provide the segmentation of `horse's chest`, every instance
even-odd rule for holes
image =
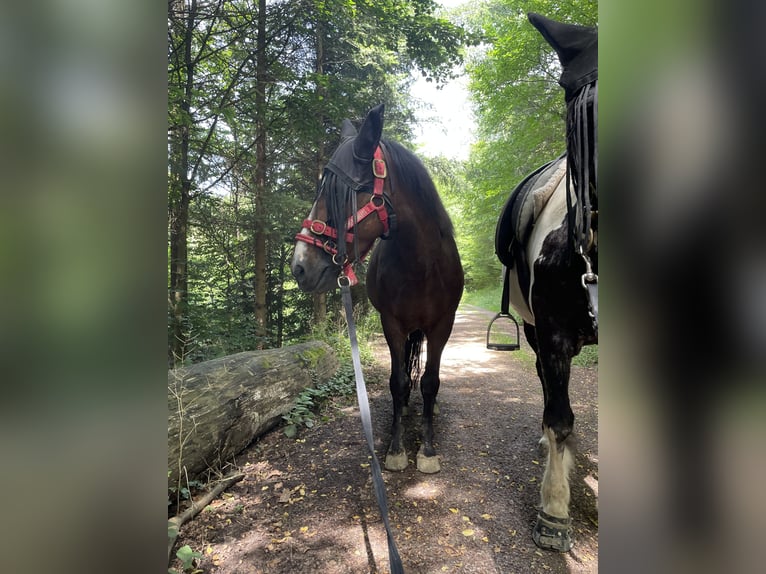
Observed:
[[[373,304],[380,312],[386,310],[398,315],[417,317],[422,321],[434,315],[448,313],[456,308],[462,293],[463,285],[462,269],[456,250],[454,254],[440,250],[433,252],[395,249],[396,246],[380,245],[371,260],[367,279],[368,293]]]

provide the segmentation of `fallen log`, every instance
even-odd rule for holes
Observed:
[[[298,395],[305,389],[330,379],[338,367],[338,361],[332,349],[326,343],[315,341],[278,349],[244,352],[168,371],[168,486],[178,488],[184,486],[186,482],[200,478],[208,471],[222,472],[235,456],[256,438],[279,423],[282,416],[290,411]]]

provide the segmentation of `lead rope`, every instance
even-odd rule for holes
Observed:
[[[387,501],[385,488],[379,463],[375,453],[369,404],[365,383],[361,367],[361,362],[354,321],[350,285],[347,277],[341,276],[338,281],[341,290],[343,303],[347,321],[353,363],[355,375],[357,396],[364,434],[366,438],[372,461],[372,474],[374,490],[386,531],[388,544],[389,563],[392,574],[404,574],[403,566],[393,535],[389,521]]]

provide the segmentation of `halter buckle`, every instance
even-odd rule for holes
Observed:
[[[332,259],[333,263],[339,266],[343,266],[347,264],[348,262],[348,257],[344,256],[343,260],[338,262],[339,254],[336,250],[336,252],[332,253]]]
[[[327,224],[325,222],[318,220],[314,220],[310,223],[309,230],[316,235],[323,235],[327,228]]]
[[[383,179],[387,178],[387,167],[384,159],[373,158],[372,167],[373,173],[376,178]]]

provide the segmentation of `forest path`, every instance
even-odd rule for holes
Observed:
[[[404,442],[412,463],[403,473],[384,472],[392,527],[407,574],[466,573],[590,573],[598,571],[598,368],[573,367],[569,393],[575,416],[576,456],[571,488],[574,548],[567,555],[539,550],[531,539],[545,458],[538,444],[542,411],[542,391],[534,368],[534,355],[523,338],[521,352],[488,351],[485,346],[486,328],[493,313],[468,305],[460,306],[451,338],[444,351],[439,396],[440,412],[435,421],[436,447],[443,461],[440,473],[426,476],[415,469],[414,459],[419,443],[421,396],[414,391]],[[368,455],[355,402],[344,400],[329,405],[322,413],[324,420],[290,440],[278,429],[267,434],[240,455],[237,463],[248,476],[180,531],[179,543],[202,553],[199,570],[210,574],[389,573],[385,532],[372,488]],[[382,338],[373,346],[379,365],[365,371],[379,460],[383,459],[390,435],[391,400],[388,388],[388,351]]]

